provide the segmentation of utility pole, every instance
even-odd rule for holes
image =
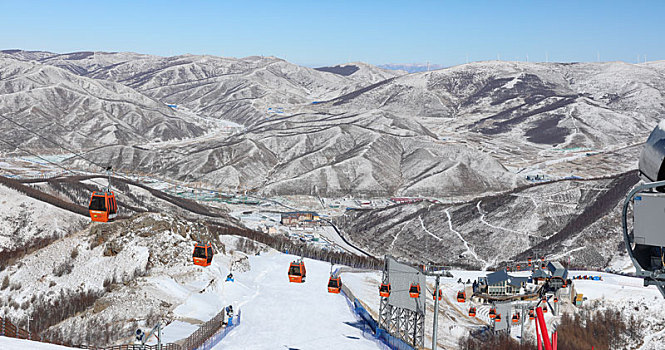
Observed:
[[[450,269],[442,265],[436,266],[428,264],[424,265],[423,272],[424,276],[435,276],[434,305],[433,331],[432,342],[432,350],[437,350],[437,337],[438,321],[439,301],[439,297],[440,277],[443,275],[450,277],[453,277],[446,271]]]
[[[525,316],[525,306],[526,305],[522,304],[521,309],[521,327],[520,340],[520,344],[524,344],[524,332]]]
[[[433,329],[432,346],[432,350],[436,350],[437,348],[437,341],[438,319],[439,299],[438,295],[439,291],[439,283],[440,277],[441,276],[437,275],[435,281],[434,299],[435,301],[434,312]]]

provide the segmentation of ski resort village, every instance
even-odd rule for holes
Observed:
[[[226,349],[568,350],[665,349],[665,65],[661,2],[556,2],[549,4],[514,2],[306,2],[146,2],[3,2],[0,43],[0,349],[195,350]]]

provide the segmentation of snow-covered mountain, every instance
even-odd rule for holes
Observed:
[[[160,140],[169,140],[193,137],[203,134],[203,130],[195,120],[187,120],[164,104],[122,84],[79,76],[61,68],[33,62],[22,61],[3,55],[0,59],[0,113],[4,118],[0,124],[0,131],[6,139],[16,145],[53,152],[65,152],[58,145],[80,150],[103,146]],[[0,147],[5,150],[14,148],[3,143]],[[17,125],[25,126],[29,131]]]
[[[468,195],[505,190],[514,186],[516,178],[490,156],[457,144],[440,144],[435,137],[419,124],[409,119],[378,111],[359,114],[330,115],[321,113],[296,115],[263,122],[241,134],[222,139],[207,140],[186,148],[178,147],[179,155],[166,148],[150,150],[117,146],[90,155],[98,162],[123,170],[135,169],[146,172],[161,173],[183,181],[201,181],[226,189],[251,189],[267,195],[302,194],[333,196],[355,195],[376,196],[405,195]],[[83,166],[85,162],[75,160],[75,164]],[[170,157],[165,165],[163,157]]]
[[[126,133],[104,134],[119,126],[95,120],[96,144],[71,131],[67,137],[87,146],[122,144],[140,148],[116,147],[96,150],[89,157],[114,164],[119,168],[164,173],[179,180],[200,180],[217,187],[254,189],[266,194],[298,193],[337,196],[355,191],[362,195],[425,195],[444,196],[496,192],[523,183],[514,173],[546,173],[555,177],[572,175],[599,176],[630,170],[634,165],[624,162],[638,153],[638,147],[665,109],[662,63],[632,65],[623,62],[571,64],[508,62],[481,62],[408,75],[358,63],[311,69],[270,57],[229,58],[191,55],[164,57],[126,53],[89,52],[62,54],[5,50],[5,55],[43,70],[52,65],[80,75],[79,79],[116,87],[118,83],[145,97],[126,102],[146,114],[158,112],[171,118],[160,124],[147,125],[139,115]],[[245,132],[196,140],[205,125],[208,134],[218,127],[211,120],[227,120],[245,125]],[[155,146],[153,140],[181,139],[189,136],[193,142]],[[580,162],[582,154],[569,155],[569,150],[581,150],[596,156]],[[24,105],[13,105],[5,111],[28,114]],[[174,110],[163,105],[154,106],[147,101],[178,105]]]
[[[585,181],[569,180],[526,186],[500,195],[478,198],[468,202],[452,204],[423,203],[416,205],[396,205],[382,209],[352,212],[338,219],[339,226],[348,238],[376,256],[388,254],[407,258],[416,263],[431,261],[452,265],[482,269],[504,266],[506,262],[524,261],[536,251],[553,259],[570,258],[572,266],[592,268],[603,268],[610,266],[618,270],[629,268],[630,264],[625,256],[620,223],[620,210],[623,203],[623,197],[638,180],[635,171],[612,178]]]
[[[410,73],[414,73],[426,71],[431,70],[435,70],[444,68],[444,66],[438,64],[416,63],[391,63],[387,64],[382,64],[377,66],[384,69],[392,70],[403,71]]]
[[[494,156],[507,166],[519,169],[543,161],[543,157],[560,158],[561,152],[568,149],[581,148],[597,151],[613,150],[643,141],[665,112],[665,87],[662,64],[630,64],[622,62],[565,64],[559,63],[491,62],[467,64],[435,71],[405,75],[377,85],[360,93],[343,96],[331,101],[330,111],[347,110],[363,111],[377,109],[413,118],[434,133],[451,141],[463,141]]]

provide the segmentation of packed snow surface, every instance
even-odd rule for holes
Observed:
[[[20,339],[11,338],[0,336],[0,349],[7,350],[23,350],[27,349],[36,350],[60,350],[73,349],[73,348],[57,345],[47,343],[43,343],[32,341]]]
[[[327,285],[330,272],[330,264],[316,260],[304,259],[307,272],[306,283],[289,283],[287,273],[289,263],[298,257],[272,252],[249,258],[251,270],[243,273],[234,273],[235,282],[226,282],[222,293],[232,304],[235,310],[241,310],[241,324],[219,343],[215,349],[270,349],[281,348],[314,349],[374,349],[381,348],[381,343],[364,335],[362,329],[357,328],[358,321],[344,296],[340,294],[328,294]]]

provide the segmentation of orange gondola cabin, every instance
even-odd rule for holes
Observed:
[[[501,314],[497,314],[494,319],[494,321],[498,323],[499,322],[501,322]]]
[[[518,324],[520,319],[520,317],[518,313],[514,313],[516,314],[513,314],[512,319],[512,323],[514,324]]]
[[[533,308],[531,308],[531,310],[530,308],[528,312],[529,318],[530,320],[534,320],[535,318],[535,312]]]
[[[91,197],[89,204],[89,211],[92,222],[108,222],[112,221],[116,218],[118,209],[114,193],[111,191],[94,191]]]
[[[304,263],[302,259],[300,260],[291,262],[288,273],[289,282],[298,283],[304,283],[306,276],[306,271]]]
[[[469,316],[471,317],[475,317],[476,315],[476,308],[474,307],[470,307],[468,313]]]
[[[441,301],[442,299],[442,292],[440,288],[438,291],[438,300]],[[437,293],[434,293],[433,296],[433,300],[436,300],[437,298]]]
[[[331,293],[339,294],[341,290],[342,283],[341,281],[341,277],[335,277],[331,276],[329,280],[328,287],[328,292]]]
[[[413,284],[411,284],[409,290],[409,294],[411,298],[419,298],[420,296],[421,288],[420,290],[420,285],[417,283]]]
[[[490,308],[489,313],[489,317],[490,319],[494,319],[496,316],[496,308]]]
[[[466,295],[465,291],[459,291],[457,294],[457,301],[461,303],[464,303],[466,300]]]
[[[200,243],[197,243],[194,248],[193,255],[193,264],[206,267],[210,265],[212,261],[214,253],[211,243],[204,244]]]
[[[390,296],[391,288],[390,284],[389,283],[387,284],[381,284],[381,286],[379,288],[379,293],[381,297],[386,297],[386,298]]]

